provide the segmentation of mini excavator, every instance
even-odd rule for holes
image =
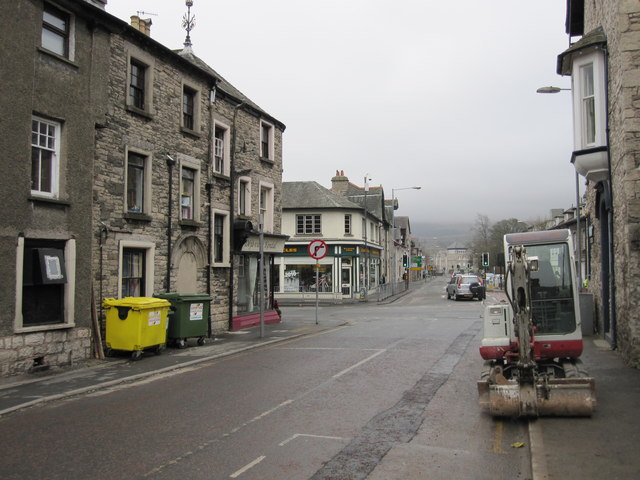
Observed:
[[[503,238],[506,264],[505,289],[509,302],[485,306],[483,338],[479,352],[486,362],[478,384],[480,406],[496,417],[579,416],[591,416],[596,403],[594,379],[588,376],[579,357],[583,349],[578,291],[576,279],[572,237],[570,230],[546,231],[508,234]]]

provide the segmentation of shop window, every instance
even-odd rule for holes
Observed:
[[[319,278],[316,282],[316,269],[315,265],[296,264],[292,264],[285,267],[283,292],[317,292],[332,292],[332,265],[327,265],[321,264],[319,267]]]

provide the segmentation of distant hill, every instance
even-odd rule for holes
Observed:
[[[411,233],[413,237],[419,237],[423,243],[431,247],[435,246],[446,247],[455,242],[466,244],[473,238],[473,230],[474,225],[469,223],[449,223],[411,222]]]

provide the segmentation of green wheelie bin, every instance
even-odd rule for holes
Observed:
[[[188,338],[197,338],[198,345],[203,345],[205,339],[209,333],[209,318],[210,304],[212,299],[209,295],[203,294],[167,293],[154,295],[171,303],[167,334],[167,343],[172,346],[176,346],[179,348],[184,348]]]

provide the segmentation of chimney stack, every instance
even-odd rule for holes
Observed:
[[[344,175],[344,171],[340,171],[336,170],[336,175],[331,179],[332,183],[331,191],[337,194],[342,196],[346,196],[348,192],[349,179]]]
[[[150,36],[150,28],[152,24],[152,20],[150,18],[146,19],[142,19],[137,15],[133,15],[129,18],[131,18],[131,26],[136,29],[148,36]]]

